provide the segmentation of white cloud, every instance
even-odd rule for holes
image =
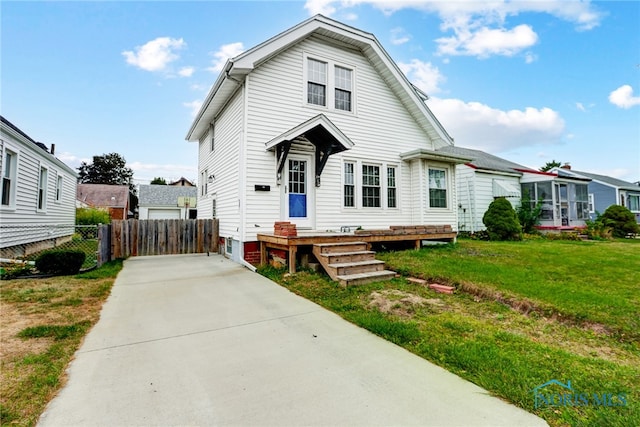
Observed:
[[[455,139],[456,145],[496,153],[502,152],[520,147],[549,144],[555,144],[560,142],[565,128],[564,121],[556,111],[548,108],[537,109],[529,106],[523,110],[512,110],[506,111],[498,109],[476,102],[466,102],[456,99],[448,99],[432,98],[426,102],[451,136]]]
[[[633,96],[633,88],[629,85],[624,85],[610,93],[608,98],[611,103],[621,108],[628,109],[632,107],[640,104],[640,97]]]
[[[398,63],[399,67],[409,80],[419,88],[429,95],[433,93],[437,93],[441,91],[439,85],[446,80],[437,67],[433,66],[430,62],[426,63],[414,58],[410,63]]]
[[[185,177],[188,179],[194,179],[197,175],[197,165],[158,164],[150,164],[137,161],[126,165],[134,171],[134,177],[136,182],[143,182],[150,181],[156,177],[162,177],[170,181],[179,179],[181,177]]]
[[[321,15],[329,16],[333,15],[337,9],[331,4],[337,2],[334,0],[307,0],[304,7],[308,10],[310,15],[323,14]]]
[[[242,42],[236,42],[220,46],[218,51],[211,54],[214,58],[212,67],[208,68],[209,71],[216,72],[220,72],[223,68],[227,60],[234,57],[238,55],[244,51],[244,47]]]
[[[510,30],[500,29],[490,29],[485,26],[474,31],[467,29],[458,29],[455,36],[435,39],[439,46],[438,50],[440,54],[451,55],[462,55],[477,56],[481,58],[485,58],[492,55],[512,56],[536,44],[538,40],[538,36],[529,25],[521,24]]]
[[[176,39],[165,37],[159,37],[135,48],[135,52],[131,51],[125,51],[121,53],[125,57],[128,64],[133,65],[147,71],[162,71],[172,62],[178,59],[179,55],[175,52],[187,46],[182,38]]]
[[[411,37],[403,28],[399,27],[398,27],[391,30],[391,43],[395,45],[400,45],[408,42],[411,38]]]
[[[179,70],[178,73],[181,77],[191,77],[195,71],[195,68],[190,66],[186,67],[184,67]]]
[[[184,101],[183,106],[189,108],[191,111],[191,117],[195,117],[199,111],[202,105],[203,101],[201,100],[195,100],[190,102],[185,102]]]
[[[581,111],[584,112],[586,111],[586,109],[582,103],[581,102],[577,102],[576,104],[576,108]]]
[[[62,152],[60,153],[56,153],[55,157],[56,157],[63,162],[68,166],[74,169],[76,169],[80,166],[82,162],[92,163],[92,158],[81,158],[76,156],[71,153],[67,152]]]

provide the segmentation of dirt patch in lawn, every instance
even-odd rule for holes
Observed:
[[[395,315],[406,318],[413,317],[416,307],[423,307],[428,306],[436,308],[444,308],[445,304],[441,299],[435,298],[426,298],[410,293],[398,290],[384,290],[380,291],[375,291],[370,294],[368,307],[377,309],[381,312]]]

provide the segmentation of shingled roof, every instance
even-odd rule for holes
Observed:
[[[588,172],[578,171],[572,169],[568,170],[561,168],[556,168],[556,171],[561,175],[568,175],[572,177],[576,175],[591,179],[592,180],[598,181],[604,184],[624,190],[633,191],[640,191],[640,185],[636,185],[633,183],[625,181],[615,178],[603,175],[596,174]]]
[[[78,184],[76,199],[92,207],[99,207],[103,208],[110,207],[116,207],[125,208],[128,206],[129,196],[129,187],[125,185],[91,184]]]
[[[436,151],[468,157],[473,160],[467,164],[477,169],[513,173],[522,175],[522,171],[530,170],[533,172],[537,172],[529,168],[479,150],[463,148],[456,146],[448,146],[437,149]]]
[[[157,185],[140,185],[139,190],[139,206],[177,206],[178,198],[181,197],[197,197],[197,187]]]

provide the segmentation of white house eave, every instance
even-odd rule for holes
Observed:
[[[400,154],[400,158],[404,161],[408,161],[418,159],[437,161],[458,164],[464,164],[469,162],[473,159],[467,157],[451,154],[444,154],[430,150],[422,149],[418,149],[407,152]]]
[[[355,144],[323,114],[319,114],[269,141],[265,145],[265,150],[273,150],[280,144],[285,141],[290,141],[319,125],[323,126],[344,148],[346,150],[351,149]]]

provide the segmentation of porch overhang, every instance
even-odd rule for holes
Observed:
[[[521,192],[519,187],[510,182],[502,180],[493,179],[492,183],[493,197],[517,198],[515,199],[521,198]]]
[[[400,158],[404,161],[409,161],[418,159],[427,160],[437,161],[456,164],[463,164],[472,161],[472,158],[453,154],[444,153],[439,151],[428,150],[426,149],[417,149],[411,151],[400,154]]]
[[[276,137],[265,144],[266,151],[276,151],[277,161],[277,183],[281,184],[281,174],[286,160],[292,144],[297,141],[309,142],[315,146],[315,183],[316,187],[320,187],[320,177],[329,156],[352,148],[354,144],[344,133],[323,114],[319,114]]]

